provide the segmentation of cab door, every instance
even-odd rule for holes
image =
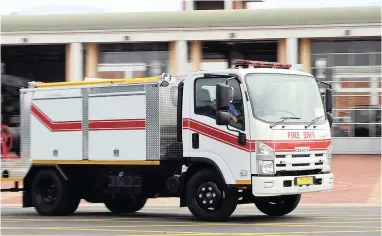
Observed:
[[[233,126],[222,126],[216,125],[214,105],[215,97],[215,89],[217,83],[226,83],[228,77],[206,77],[201,75],[192,81],[192,94],[189,94],[189,116],[184,123],[184,128],[189,131],[186,133],[189,144],[189,156],[196,158],[203,158],[218,167],[225,179],[227,184],[251,184],[250,158],[251,146],[248,119],[248,111],[246,103],[243,99],[244,96],[242,83],[235,79],[230,79],[228,83],[234,88],[234,94],[232,102],[239,115],[237,124]],[[239,131],[245,138],[245,143],[239,144]]]

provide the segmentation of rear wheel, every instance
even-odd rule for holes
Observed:
[[[37,173],[32,183],[31,191],[32,197],[32,201],[33,205],[38,213],[42,215],[69,215],[74,213],[78,207],[80,201],[80,197],[76,193],[75,189],[70,189],[70,184],[61,178],[55,171],[51,170],[42,170],[41,172]]]
[[[147,201],[147,198],[136,198],[124,197],[112,195],[108,195],[105,199],[104,202],[105,206],[112,212],[118,214],[127,213],[131,213],[136,212],[142,209],[145,205]]]
[[[286,215],[293,211],[298,205],[302,196],[299,194],[297,195],[290,195],[280,196],[261,198],[256,198],[255,203],[256,207],[263,213],[270,216],[281,216]]]
[[[237,207],[238,198],[237,189],[235,188],[228,188],[220,177],[215,171],[206,169],[196,173],[195,175],[191,177],[187,184],[186,191],[186,202],[191,213],[198,219],[209,221],[224,220],[230,217]]]

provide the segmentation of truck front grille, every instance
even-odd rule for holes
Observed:
[[[281,176],[295,176],[306,175],[319,174],[326,164],[325,163],[326,153],[308,153],[304,154],[296,153],[276,153],[276,175]]]
[[[320,174],[322,172],[321,169],[312,169],[314,170],[309,170],[291,171],[276,171],[276,176],[298,176],[313,175]]]

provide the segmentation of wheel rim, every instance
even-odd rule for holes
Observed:
[[[194,200],[198,207],[206,211],[213,211],[220,208],[222,204],[223,196],[224,193],[220,190],[216,184],[212,182],[203,182],[198,188],[195,195]]]
[[[57,197],[57,190],[55,182],[51,179],[46,177],[47,178],[42,178],[39,182],[37,186],[37,198],[39,202],[50,207],[54,205],[56,203]]]

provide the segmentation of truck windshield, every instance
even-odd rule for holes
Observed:
[[[299,75],[277,74],[263,74],[257,73],[246,75],[245,81],[247,85],[254,117],[269,123],[274,123],[280,121],[284,117],[293,117],[282,122],[283,124],[288,123],[309,123],[314,119],[321,116],[324,116],[324,109],[319,89],[317,83],[313,77]],[[326,121],[324,117],[316,121],[315,124],[321,124]],[[297,119],[292,119],[294,117]]]

